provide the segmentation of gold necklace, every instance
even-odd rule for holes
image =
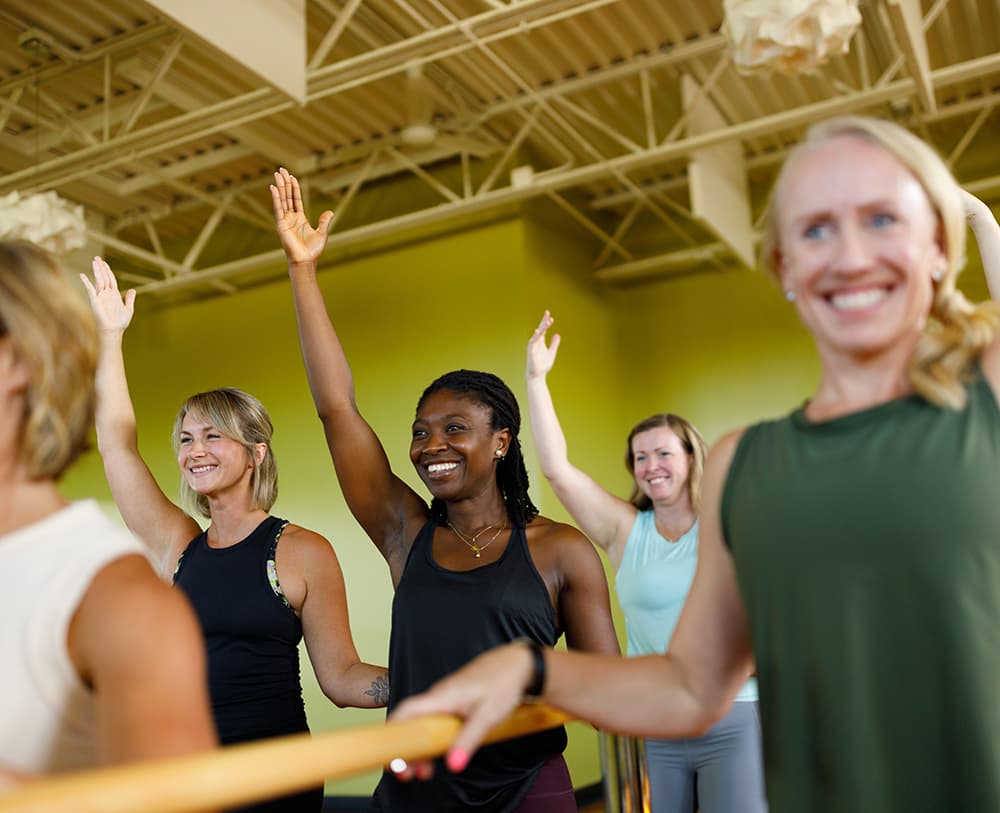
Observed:
[[[507,527],[507,519],[505,518],[502,524],[488,541],[481,546],[476,544],[477,540],[489,529],[496,527],[494,524],[487,525],[473,536],[469,538],[464,534],[447,519],[446,524],[467,547],[474,552],[476,558],[480,558],[481,552],[494,542]]]

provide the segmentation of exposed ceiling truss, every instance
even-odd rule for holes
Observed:
[[[139,291],[170,301],[237,289],[281,273],[266,186],[275,167],[286,166],[301,179],[310,203],[338,211],[327,257],[347,254],[407,234],[509,209],[532,200],[543,201],[594,236],[593,274],[612,281],[747,263],[764,193],[780,160],[808,124],[832,114],[863,111],[893,118],[928,138],[949,161],[963,184],[986,199],[1000,199],[1000,7],[998,0],[861,0],[863,22],[846,55],[833,58],[819,73],[746,77],[736,70],[721,30],[722,0],[303,0],[304,48],[287,56],[303,70],[304,104],[274,86],[207,36],[178,23],[167,0],[152,5],[136,0],[7,0],[0,16],[0,194],[56,190],[91,213],[92,236]],[[719,222],[706,215],[697,190],[714,182],[742,189]],[[742,225],[729,226],[724,218],[743,208]],[[393,193],[409,177],[406,196]]]

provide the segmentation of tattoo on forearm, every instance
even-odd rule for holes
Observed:
[[[383,706],[387,705],[389,697],[389,684],[388,671],[372,682],[370,689],[366,690],[365,694],[373,698],[377,706]]]

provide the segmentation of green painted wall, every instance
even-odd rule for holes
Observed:
[[[783,415],[807,399],[819,382],[819,366],[812,340],[799,321],[793,306],[785,300],[774,280],[758,270],[731,270],[669,278],[608,291],[605,299],[615,316],[621,369],[633,418],[629,425],[648,414],[664,410],[676,412],[694,422],[710,445],[725,432],[758,420]],[[970,234],[969,262],[960,279],[960,287],[972,302],[988,299],[981,263]]]
[[[663,410],[675,412],[693,421],[711,445],[724,432],[752,420],[782,414],[804,399],[818,381],[818,366],[810,339],[776,286],[759,271],[735,270],[683,277],[619,290],[620,345],[631,350],[623,354],[624,373],[632,382],[637,418]]]

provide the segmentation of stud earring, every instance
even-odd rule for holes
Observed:
[[[789,302],[794,302],[796,299],[796,295],[794,290],[789,289],[784,292],[785,299]]]
[[[503,453],[502,449],[498,448],[495,453],[496,458],[503,458]]]
[[[937,264],[931,274],[932,280],[935,282],[940,282],[943,278],[945,274],[946,270],[946,264],[943,262]]]

